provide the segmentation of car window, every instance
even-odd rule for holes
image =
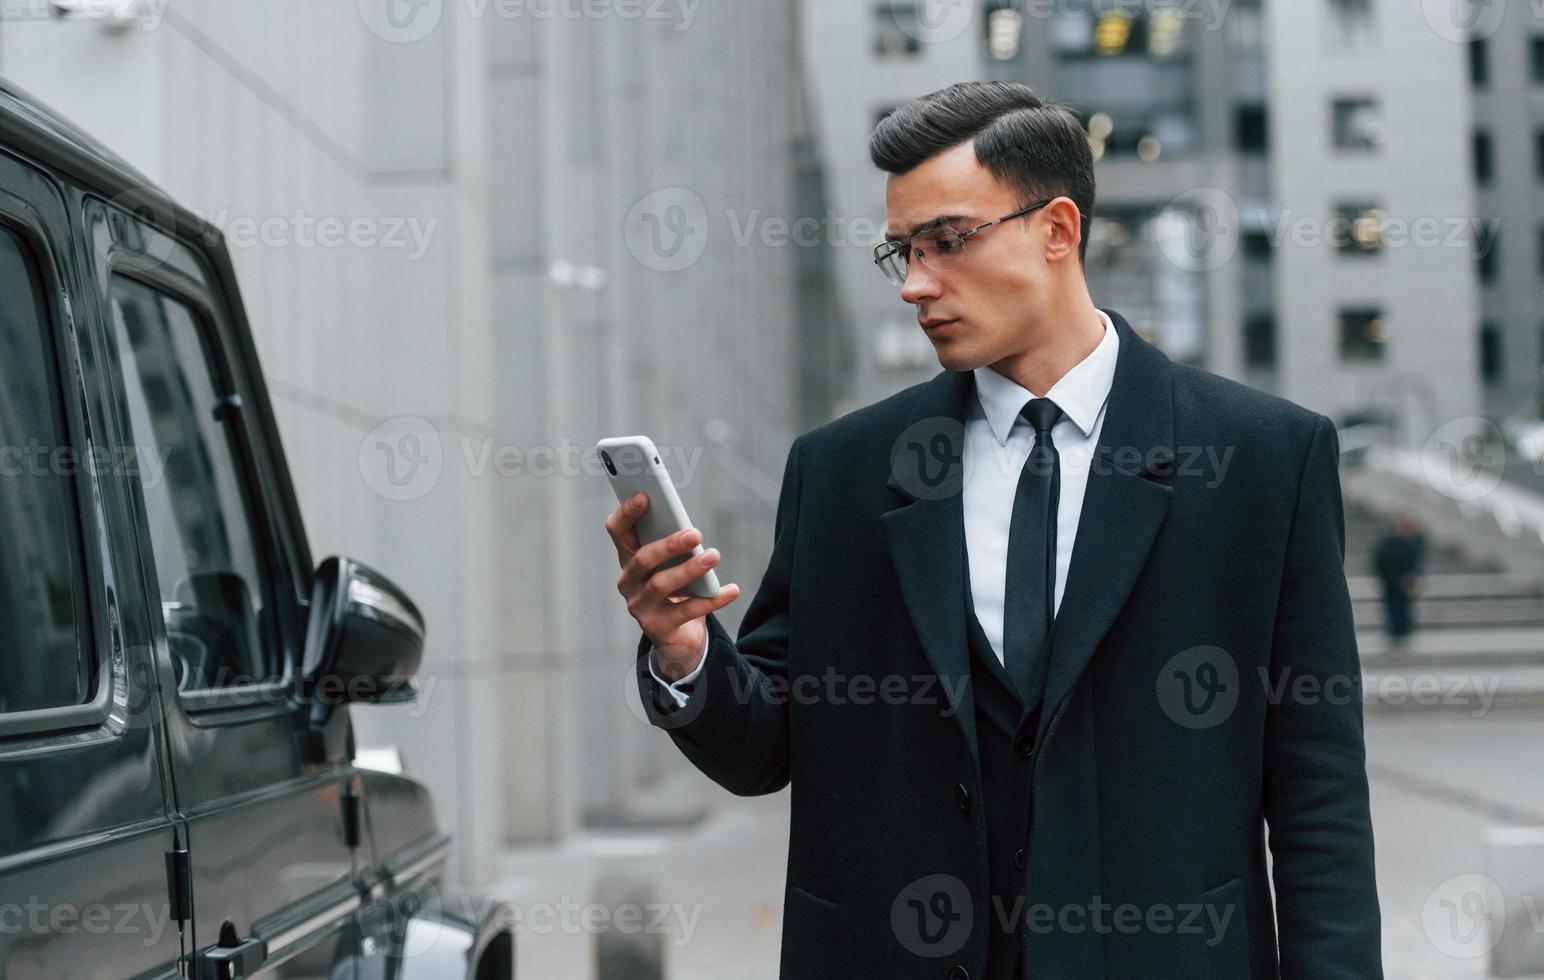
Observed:
[[[86,594],[76,520],[73,455],[68,441],[45,294],[36,264],[20,237],[0,227],[0,449],[0,636],[0,713],[81,705],[94,693],[93,660],[88,640]]]
[[[111,290],[113,316],[148,523],[161,600],[179,691],[208,690],[270,681],[280,677],[282,660],[255,527],[232,430],[238,417],[227,400],[198,319],[187,304],[135,280],[115,276]]]

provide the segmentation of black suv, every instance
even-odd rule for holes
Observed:
[[[437,828],[429,793],[412,779],[354,766],[349,704],[411,699],[425,631],[416,606],[380,574],[345,558],[313,564],[228,253],[219,231],[166,199],[122,161],[24,95],[0,86],[0,636],[0,976],[10,980],[148,977],[470,978],[513,977],[513,910],[497,902],[450,895],[439,886],[451,840]]]

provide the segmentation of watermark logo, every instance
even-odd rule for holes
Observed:
[[[1507,0],[1421,0],[1421,11],[1427,23],[1437,35],[1452,43],[1465,43],[1473,39],[1484,39],[1499,30],[1505,18]]]
[[[1440,883],[1427,897],[1421,911],[1422,928],[1429,941],[1444,954],[1457,959],[1471,959],[1487,955],[1500,941],[1505,923],[1506,909],[1504,896],[1497,882],[1482,874],[1461,874]]]
[[[1164,256],[1177,267],[1192,272],[1210,272],[1221,268],[1233,257],[1239,246],[1241,221],[1237,204],[1230,195],[1217,188],[1203,187],[1190,190],[1171,200],[1155,223],[1157,245]]]
[[[629,211],[624,223],[624,239],[629,251],[640,264],[653,271],[666,272],[681,271],[695,264],[705,252],[709,239],[707,211],[701,198],[691,190],[680,187],[668,187],[656,191],[643,198]]]
[[[1434,431],[1426,441],[1421,459],[1423,473],[1429,485],[1450,498],[1463,501],[1474,501],[1487,496],[1499,486],[1505,470],[1505,450],[1501,432],[1494,422],[1482,417],[1462,417],[1448,421]]]
[[[915,955],[933,958],[952,955],[962,949],[971,936],[973,920],[973,906],[968,888],[962,880],[952,875],[939,873],[919,878],[901,890],[892,904],[891,923],[893,932],[904,948]]]
[[[425,38],[436,29],[443,15],[443,0],[357,0],[361,17],[370,31],[386,42],[399,44],[416,42]]]
[[[1191,730],[1210,729],[1225,722],[1232,714],[1239,700],[1240,684],[1237,664],[1227,651],[1219,647],[1202,645],[1184,650],[1169,660],[1160,671],[1156,685],[1157,698],[1165,714],[1178,725]]]
[[[358,452],[358,468],[368,487],[388,500],[405,501],[419,499],[431,491],[439,480],[443,467],[443,449],[438,430],[428,420],[417,416],[399,416],[388,420],[375,428],[362,440]]]
[[[948,415],[921,419],[904,430],[893,445],[891,453],[891,471],[895,480],[906,492],[919,499],[932,500],[945,498],[961,493],[964,483],[964,425],[958,420]]]

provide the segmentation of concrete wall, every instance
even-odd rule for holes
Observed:
[[[600,436],[644,431],[690,466],[673,466],[692,515],[725,557],[722,573],[747,593],[724,617],[734,627],[766,564],[778,480],[800,416],[798,266],[791,248],[738,242],[728,215],[797,216],[795,148],[805,146],[794,12],[778,2],[669,6],[664,17],[534,18],[518,6],[435,0],[392,22],[384,4],[354,0],[145,0],[142,18],[124,26],[26,16],[0,24],[0,72],[91,131],[187,205],[227,230],[315,555],[350,554],[393,576],[424,608],[430,633],[419,705],[354,710],[360,743],[400,745],[409,771],[435,789],[442,822],[459,837],[458,877],[474,885],[495,874],[497,852],[510,843],[560,841],[588,814],[612,818],[662,773],[688,764],[628,707],[636,632],[615,591],[616,557],[600,523],[615,503],[603,477],[580,456]],[[629,236],[696,200],[703,209],[673,256],[701,254],[681,268]],[[350,228],[341,246],[317,236],[322,219]]]

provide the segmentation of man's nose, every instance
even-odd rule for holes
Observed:
[[[940,295],[940,281],[924,265],[918,262],[908,263],[907,277],[901,288],[901,296],[904,301],[914,305],[920,302]]]

